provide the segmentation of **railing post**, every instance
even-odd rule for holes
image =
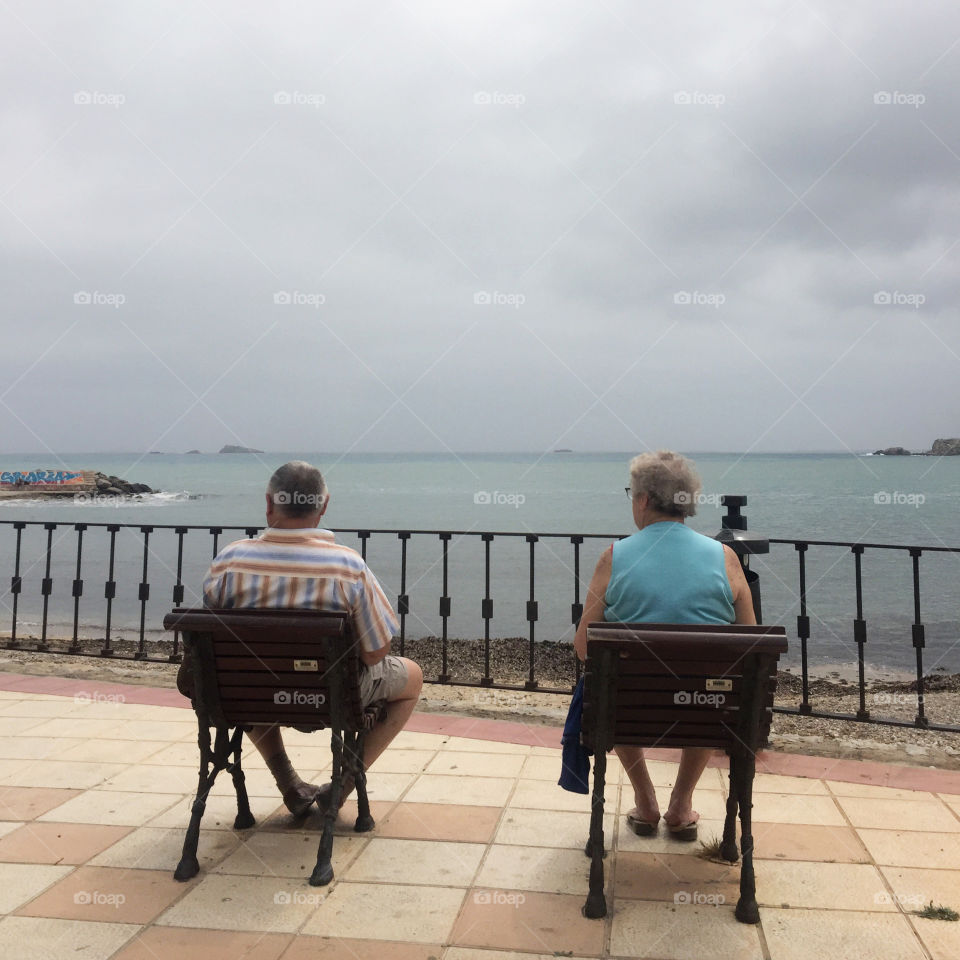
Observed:
[[[77,549],[75,578],[72,585],[72,594],[74,601],[72,644],[67,652],[74,654],[82,654],[82,646],[79,641],[79,610],[80,598],[83,592],[83,581],[81,577],[82,548],[83,534],[88,526],[83,523],[76,523],[74,527],[77,534]]]
[[[409,611],[409,597],[406,592],[407,568],[407,542],[411,536],[410,532],[402,531],[398,533],[398,538],[401,542],[401,589],[398,598],[398,612],[400,619],[400,656],[404,656],[405,642],[405,621]]]
[[[574,598],[571,608],[571,618],[574,629],[578,630],[583,611],[583,605],[580,599],[580,547],[584,541],[584,537],[579,535],[569,537],[574,550]],[[579,682],[582,670],[582,664],[575,651],[573,654],[575,671],[574,689]]]
[[[526,618],[529,624],[529,676],[523,687],[528,690],[535,690],[538,686],[535,676],[535,624],[538,618],[538,604],[535,598],[535,545],[538,541],[538,536],[534,534],[527,534],[525,538],[529,545],[529,599],[526,606]]]
[[[106,527],[110,535],[108,570],[108,578],[105,584],[104,596],[107,602],[106,609],[104,645],[100,652],[100,656],[108,657],[113,655],[111,635],[112,603],[116,593],[116,584],[114,577],[116,536],[120,529],[120,525],[112,524]]]
[[[914,547],[909,550],[912,561],[914,608],[914,623],[912,627],[912,639],[916,654],[917,698],[917,713],[915,719],[915,725],[924,729],[930,724],[925,714],[924,695],[925,691],[923,669],[923,649],[925,645],[925,629],[921,619],[920,598],[920,583],[919,560],[922,552],[921,548]]]
[[[357,535],[360,541],[361,549],[361,556],[365,563],[366,562],[367,552],[367,542],[370,536],[370,532],[365,530],[357,530]]]
[[[22,578],[20,574],[21,551],[22,533],[26,526],[25,521],[16,521],[13,526],[16,531],[15,562],[14,572],[11,578],[10,590],[13,598],[12,611],[11,637],[6,645],[8,649],[17,649],[21,647],[21,643],[17,640],[18,612],[18,600],[22,587]]]
[[[218,552],[218,547],[219,535],[223,532],[221,527],[209,527],[209,533],[213,536],[212,559],[216,558]]]
[[[46,522],[43,527],[47,532],[47,539],[45,555],[45,571],[41,586],[41,591],[43,598],[41,632],[41,638],[36,650],[41,653],[50,650],[47,642],[49,598],[52,592],[51,564],[52,554],[52,533],[58,527],[56,523]]]
[[[799,714],[810,714],[812,710],[809,699],[808,649],[807,644],[810,634],[810,623],[807,611],[805,561],[805,554],[808,548],[808,544],[804,542],[796,542],[795,548],[799,556],[800,612],[797,618],[797,630],[801,645],[802,687],[802,700],[798,709]]]
[[[493,614],[493,600],[490,594],[491,568],[491,543],[494,537],[489,533],[483,533],[480,538],[484,544],[484,595],[481,606],[481,615],[484,621],[484,674],[480,681],[481,686],[492,686],[494,680],[490,674],[490,624]]]
[[[867,637],[866,623],[863,617],[862,580],[861,558],[864,551],[863,546],[856,544],[851,548],[854,555],[855,565],[856,617],[854,621],[854,636],[858,651],[858,671],[859,705],[857,716],[858,720],[867,721],[870,717],[870,713],[866,706],[865,669],[865,657],[864,648]]]
[[[447,683],[450,679],[448,671],[448,619],[451,613],[451,599],[448,593],[448,546],[452,535],[448,533],[440,533],[439,537],[442,542],[442,592],[439,605],[439,613],[442,620],[442,631],[441,642],[442,664],[441,673],[438,679],[441,683]]]
[[[173,588],[172,600],[175,606],[179,608],[182,604],[184,599],[184,586],[182,582],[182,574],[184,537],[188,532],[188,527],[175,527],[175,532],[177,536],[177,559],[176,582]],[[182,661],[182,655],[179,650],[180,636],[179,631],[174,631],[173,651],[167,660],[178,663]]]
[[[145,650],[145,633],[146,607],[150,591],[150,586],[147,578],[149,550],[149,536],[153,530],[153,526],[141,526],[140,529],[143,534],[143,546],[142,575],[138,590],[138,599],[141,605],[139,635],[138,648],[134,659],[144,659],[146,655]]]

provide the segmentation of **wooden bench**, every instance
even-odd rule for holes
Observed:
[[[209,792],[220,771],[230,772],[236,792],[238,811],[233,827],[240,830],[254,825],[240,764],[243,730],[252,725],[292,726],[302,731],[332,730],[332,788],[316,863],[309,881],[314,887],[328,884],[334,876],[331,861],[333,833],[345,777],[353,777],[358,797],[358,815],[354,829],[364,833],[375,826],[369,808],[362,757],[365,734],[385,713],[382,700],[364,709],[360,702],[358,648],[345,615],[298,610],[220,610],[202,609],[176,609],[164,618],[164,629],[182,632],[185,654],[192,664],[192,700],[199,724],[200,771],[198,788],[175,879],[185,881],[199,873],[197,857],[200,824]]]
[[[730,785],[720,856],[731,862],[737,861],[736,818],[740,814],[742,866],[736,918],[745,924],[759,921],[755,890],[751,812],[756,750],[765,743],[770,729],[778,657],[787,650],[785,630],[779,626],[712,626],[657,624],[612,624],[600,622],[589,624],[581,743],[593,752],[594,771],[590,834],[585,853],[591,857],[589,892],[583,911],[587,918],[605,917],[603,817],[606,753],[616,745],[651,747],[711,747],[724,749],[730,757]]]

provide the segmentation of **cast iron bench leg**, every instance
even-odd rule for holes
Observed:
[[[335,728],[332,732],[332,750],[333,756],[331,790],[329,804],[324,816],[324,826],[318,850],[317,861],[309,881],[310,886],[324,886],[330,883],[334,876],[332,865],[332,853],[334,825],[338,815],[343,773],[343,739]]]
[[[354,832],[369,832],[374,828],[375,822],[371,815],[366,786],[366,775],[363,760],[363,749],[366,732],[362,731],[356,736],[355,749],[354,783],[357,792],[358,808],[358,814],[354,827]]]
[[[604,892],[604,869],[603,865],[604,845],[603,827],[606,754],[603,749],[595,751],[594,764],[594,785],[589,839],[587,845],[591,861],[589,881],[589,893],[582,912],[585,917],[595,919],[604,917],[608,913]]]
[[[726,803],[726,815],[720,852],[721,857],[734,864],[739,858],[739,853],[736,841],[736,821],[738,809],[736,778],[736,759],[732,751],[729,760],[729,791]]]
[[[250,809],[248,796],[245,786],[245,777],[241,765],[241,755],[243,731],[241,727],[236,727],[230,749],[234,758],[233,762],[228,768],[231,774],[237,797],[238,812],[234,822],[234,829],[246,829],[254,826],[256,821]]]
[[[753,863],[752,810],[752,790],[755,768],[755,759],[752,753],[746,752],[737,762],[738,797],[739,801],[741,826],[741,850],[743,861],[741,868],[740,897],[735,910],[735,916],[740,922],[754,924],[759,923],[759,913],[756,897],[755,877]]]
[[[186,833],[180,861],[174,873],[175,880],[184,882],[199,874],[199,865],[197,855],[201,819],[205,811],[206,799],[219,772],[224,766],[218,766],[216,753],[211,751],[209,726],[198,717],[198,741],[201,757],[197,792],[191,810],[191,817]],[[221,730],[217,728],[217,745],[221,744]]]

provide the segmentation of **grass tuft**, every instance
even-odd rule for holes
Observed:
[[[917,915],[923,918],[928,919],[951,921],[960,921],[960,913],[941,904],[934,907],[932,899],[929,904],[920,911],[916,911]]]

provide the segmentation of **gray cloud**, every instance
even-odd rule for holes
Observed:
[[[960,428],[955,386],[960,361],[957,316],[960,12],[944,2],[912,7],[861,2],[837,9],[813,4],[639,6],[631,3],[467,7],[421,3],[353,6],[161,5],[144,11],[117,4],[71,15],[49,2],[7,7],[2,11],[0,209],[5,309],[0,446],[7,450],[184,449],[242,442],[270,449],[627,449],[667,444],[687,449],[859,449],[897,442],[919,448]]]

